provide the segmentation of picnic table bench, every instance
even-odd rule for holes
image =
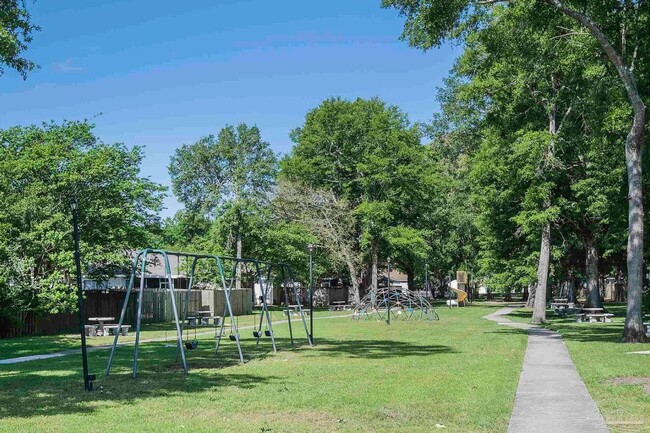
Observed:
[[[352,307],[345,301],[334,301],[330,303],[330,311],[334,311],[345,310],[349,309]]]
[[[570,302],[551,302],[550,304],[552,308],[572,308],[576,305],[574,303]]]
[[[605,313],[603,308],[583,308],[584,312],[580,314],[576,314],[576,321],[581,322],[587,321],[592,323],[599,322],[611,322],[611,318],[615,315],[610,313]]]
[[[615,316],[613,315],[615,314],[608,313],[588,313],[584,315],[589,319],[589,322],[611,322],[611,317]]]
[[[117,331],[118,325],[116,324],[110,324],[108,325],[104,325],[104,329],[108,331],[108,335],[115,334]],[[120,331],[122,336],[128,336],[129,328],[130,330],[131,325],[122,325]]]
[[[311,313],[310,309],[304,306],[296,304],[289,304],[287,310],[284,310],[284,314],[286,315],[288,314],[299,315],[300,311],[300,307],[302,307],[302,310],[303,314],[308,315]]]
[[[574,302],[551,302],[550,307],[554,310],[555,314],[564,316],[570,314],[574,314],[579,312],[582,310],[580,306],[576,306]]]
[[[104,336],[105,334],[104,330],[105,322],[109,322],[115,320],[115,318],[113,317],[91,317],[87,320],[93,322],[98,322],[98,325],[94,325],[92,326],[97,326],[96,330],[95,335]]]
[[[222,316],[214,316],[212,311],[198,311],[200,312],[195,312],[193,316],[187,316],[186,318],[188,322],[188,326],[198,326],[196,325],[205,326],[210,326],[210,321],[212,321],[214,326],[218,326],[221,322]]]
[[[84,325],[85,331],[86,336],[97,336],[97,325]]]

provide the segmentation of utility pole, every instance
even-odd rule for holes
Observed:
[[[310,310],[310,338],[312,345],[314,344],[313,335],[314,306],[313,297],[313,257],[314,245],[310,244],[307,246],[309,253],[309,276]]]
[[[388,281],[387,288],[387,322],[389,326],[391,323],[391,318],[390,297],[390,292],[391,280],[390,276],[391,272],[391,261],[390,256],[387,261],[388,268],[387,271],[387,277]]]
[[[425,293],[427,291],[429,291],[428,284],[428,264],[425,264],[424,284]]]

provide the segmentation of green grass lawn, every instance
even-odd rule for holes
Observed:
[[[188,352],[190,373],[187,377],[173,361],[175,348],[165,348],[163,342],[142,344],[138,379],[130,377],[132,346],[119,347],[110,377],[101,376],[109,353],[103,350],[90,353],[90,370],[98,375],[94,393],[84,393],[80,373],[80,356],[74,356],[0,366],[0,432],[85,432],[93,429],[120,432],[159,432],[174,431],[213,432],[226,431],[267,432],[362,431],[431,432],[437,423],[445,425],[448,432],[506,432],[526,344],[526,336],[480,318],[495,308],[474,306],[452,310],[440,309],[441,320],[436,322],[396,321],[390,326],[374,320],[322,319],[315,321],[316,348],[304,345],[304,334],[297,333],[302,345],[292,351],[288,341],[286,325],[277,325],[278,352],[273,355],[268,337],[256,348],[250,330],[242,331],[246,364],[238,366],[234,342],[227,340],[217,359],[213,355],[214,338],[200,336],[198,349]]]
[[[650,350],[650,344],[635,344],[621,343],[625,313],[625,306],[621,304],[615,305],[604,305],[607,310],[615,314],[612,323],[576,323],[573,316],[567,317],[556,316],[551,310],[547,311],[548,322],[545,326],[561,334],[579,373],[612,431],[617,432],[650,432],[650,395],[646,394],[642,385],[619,385],[611,383],[610,379],[629,377],[650,377],[650,355],[635,355],[628,352]],[[524,322],[530,322],[531,310],[520,309],[507,316],[514,320]]]

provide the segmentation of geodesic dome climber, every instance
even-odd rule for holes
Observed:
[[[390,313],[393,319],[410,320],[410,319],[421,320],[438,320],[439,318],[434,308],[428,300],[420,294],[398,286],[389,287],[381,287],[366,294],[355,308],[353,312],[352,318],[357,320],[363,317],[367,319],[371,319],[375,317],[379,320],[384,320],[390,311]]]

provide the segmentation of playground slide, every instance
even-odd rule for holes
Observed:
[[[451,290],[457,293],[457,302],[460,304],[466,301],[468,297],[468,296],[467,292],[456,288],[454,288],[452,286]]]

